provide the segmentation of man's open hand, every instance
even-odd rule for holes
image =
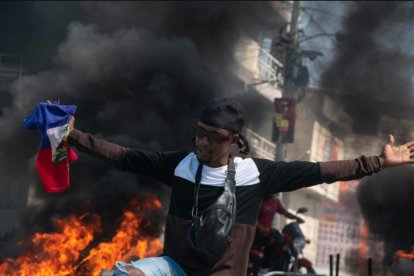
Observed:
[[[392,167],[405,164],[414,164],[414,140],[399,146],[394,145],[394,139],[393,135],[389,134],[387,143],[383,146],[383,150],[380,156],[382,160],[382,164],[383,168]]]

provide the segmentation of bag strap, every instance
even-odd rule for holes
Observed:
[[[235,185],[236,187],[235,178],[235,172],[236,174],[235,168],[234,161],[233,157],[230,156],[227,171],[227,176],[225,180],[224,186],[224,190],[227,191],[231,192],[233,195],[235,192]],[[202,167],[203,165],[200,161],[197,170],[195,180],[195,186],[193,200],[192,216],[193,220],[197,218],[198,212],[198,198],[201,181],[202,171]]]
[[[227,176],[225,182],[224,189],[234,194],[235,192],[235,185],[236,187],[235,178],[235,172],[236,174],[235,168],[234,161],[233,157],[230,157],[228,166],[227,171]]]
[[[198,211],[198,197],[201,179],[203,163],[199,162],[199,165],[196,173],[195,182],[195,188],[194,190],[193,201],[192,216],[193,220],[197,217]]]

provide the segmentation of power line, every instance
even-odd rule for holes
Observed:
[[[326,14],[334,17],[345,18],[346,18],[348,17],[344,15],[340,15],[329,12],[328,11],[317,8],[310,7],[306,6],[303,6],[302,9],[305,13],[306,11],[304,10],[311,10]]]
[[[323,34],[327,35],[332,41],[332,42],[336,43],[336,40],[332,38],[332,34],[328,33],[316,20],[311,21],[321,30]],[[312,17],[312,15],[310,15],[308,11],[304,10],[305,14],[310,17]]]
[[[331,48],[319,46],[313,46],[312,49],[315,49],[328,52],[332,52],[336,50],[335,49],[334,47]]]
[[[314,16],[309,14],[309,10],[318,12],[329,15],[333,17],[335,17],[344,19],[348,19],[351,17],[348,15],[343,15],[335,14],[325,10],[317,8],[310,7],[308,6],[304,6],[303,8],[302,6],[302,11],[312,18],[314,20]],[[393,22],[391,21],[386,23],[388,24],[383,26],[392,28],[394,27],[402,29],[409,31],[412,31],[412,26],[409,24],[401,22]],[[323,29],[320,25],[318,26]],[[377,15],[380,16],[382,15]]]

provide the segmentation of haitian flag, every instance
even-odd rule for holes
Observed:
[[[45,192],[61,192],[65,190],[69,187],[69,163],[76,161],[77,157],[76,153],[72,151],[67,143],[63,141],[64,137],[68,135],[68,124],[71,117],[76,111],[76,105],[61,105],[59,101],[51,103],[41,103],[37,105],[31,115],[26,117],[23,122],[25,129],[39,129],[42,138],[39,150],[36,156],[36,167]]]

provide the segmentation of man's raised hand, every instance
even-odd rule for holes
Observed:
[[[393,135],[389,134],[387,142],[383,147],[382,153],[381,153],[380,157],[382,160],[382,164],[383,168],[392,167],[401,165],[406,164],[414,164],[414,140],[398,146],[394,145],[394,139]]]

